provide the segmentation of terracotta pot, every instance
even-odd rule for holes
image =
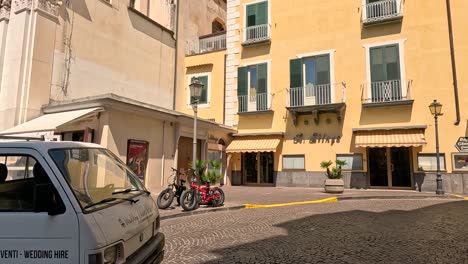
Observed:
[[[343,193],[344,189],[344,183],[343,179],[326,179],[325,182],[325,192],[330,193]]]

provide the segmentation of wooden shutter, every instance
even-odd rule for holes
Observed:
[[[330,66],[329,55],[327,54],[328,55],[324,55],[316,57],[316,84],[319,85],[326,84],[330,84]]]
[[[247,73],[247,67],[239,67],[238,70],[238,96],[248,95],[248,92],[247,87],[248,87],[247,80],[248,82]]]
[[[258,94],[263,93],[267,93],[267,63],[265,63],[257,65],[258,76],[257,91]]]
[[[256,22],[255,20],[256,25],[259,25],[268,24],[268,2],[266,1],[264,2],[263,2],[256,4]]]
[[[303,87],[303,78],[302,63],[302,59],[298,58],[300,59],[294,59],[290,60],[290,88],[301,87]]]
[[[384,48],[384,58],[385,66],[386,80],[398,80],[400,79],[399,58],[399,53],[398,46],[396,45],[391,45],[393,46],[388,46]]]
[[[253,5],[249,5],[245,8],[247,8],[247,13],[246,26],[249,27],[254,26],[256,25],[257,9],[257,5],[255,4],[251,4]]]
[[[377,82],[386,80],[386,75],[384,71],[384,66],[383,49],[382,47],[379,47],[375,48],[371,48],[370,51],[371,76],[371,82]]]
[[[204,75],[206,76],[199,76],[199,79],[202,83],[203,84],[201,96],[199,100],[200,105],[201,104],[205,104],[208,103],[208,76]]]

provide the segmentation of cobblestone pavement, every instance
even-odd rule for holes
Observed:
[[[205,214],[172,219],[162,221],[162,230],[166,236],[166,248],[165,263],[468,263],[468,201],[426,200],[358,200],[329,203],[283,207],[267,209],[245,209]]]

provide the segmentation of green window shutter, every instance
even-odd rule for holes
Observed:
[[[386,75],[384,71],[384,65],[383,50],[382,46],[377,48],[371,48],[369,52],[370,52],[371,75],[371,82],[375,82],[384,81],[386,80]]]
[[[257,92],[258,94],[263,93],[267,93],[267,63],[265,63],[257,65],[258,75]]]
[[[208,103],[208,76],[204,75],[206,76],[199,76],[199,78],[203,85],[202,89],[202,93],[200,98],[199,101],[200,104],[204,104]]]
[[[298,58],[300,59],[294,59],[290,60],[290,88],[301,87],[303,87],[303,78],[302,63],[302,59]]]
[[[388,46],[384,48],[384,57],[386,76],[386,80],[398,80],[400,79],[399,58],[399,53],[398,46],[396,45],[391,45],[393,46]]]
[[[255,26],[256,24],[257,10],[257,6],[256,4],[252,4],[247,6],[247,13],[246,26],[248,27]]]
[[[328,53],[327,55],[324,55],[316,57],[316,83],[317,85],[330,84],[330,61]]]
[[[256,4],[256,25],[259,25],[268,24],[268,2],[266,1],[264,2],[263,2]]]
[[[248,95],[248,91],[247,88],[248,86],[247,69],[248,71],[247,67],[239,67],[238,70],[238,96]]]

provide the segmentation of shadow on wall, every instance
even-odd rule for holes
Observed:
[[[239,116],[238,129],[239,130],[249,129],[261,131],[264,129],[271,129],[273,125],[273,119],[274,115],[272,114],[264,114],[262,115],[253,115]]]
[[[403,123],[411,121],[412,113],[412,105],[406,105],[404,106],[397,106],[377,108],[362,108],[359,123],[359,125],[371,125],[375,124],[396,123]],[[393,114],[389,115],[390,110]]]
[[[187,66],[186,71],[186,75],[196,74],[203,73],[212,72],[213,70],[213,64],[205,64],[207,65],[193,66]]]
[[[241,58],[244,59],[246,59],[261,56],[270,54],[271,45],[269,44],[261,44],[261,45],[245,47],[242,48]]]
[[[250,243],[238,244],[211,251],[220,257],[214,261],[204,263],[391,263],[428,263],[432,261],[436,263],[467,263],[468,259],[466,241],[468,234],[466,227],[466,219],[468,219],[468,203],[462,201],[458,202],[443,203],[409,211],[394,210],[379,212],[373,212],[357,210],[326,214],[318,214],[275,225],[275,227],[283,229],[286,234],[264,239],[265,234],[258,235],[254,232],[250,234],[250,240],[258,236],[259,240]],[[251,223],[250,229],[255,229],[260,223]],[[427,250],[436,248],[438,250]]]
[[[74,18],[70,18],[71,14],[69,14],[67,8],[71,9],[71,11],[90,21],[92,21],[89,11],[86,4],[85,0],[67,0],[63,2],[65,3],[63,4],[67,7],[65,8],[60,8],[59,14],[63,19],[64,21],[69,22]]]
[[[173,32],[167,29],[163,26],[152,20],[145,15],[141,13],[137,10],[130,7],[129,6],[128,11],[129,18],[134,29],[135,29],[160,42],[169,47],[175,48],[175,41],[172,36]]]
[[[392,35],[401,33],[402,26],[402,22],[397,22],[395,23],[387,24],[383,26],[361,27],[361,39],[375,38],[376,37]]]

